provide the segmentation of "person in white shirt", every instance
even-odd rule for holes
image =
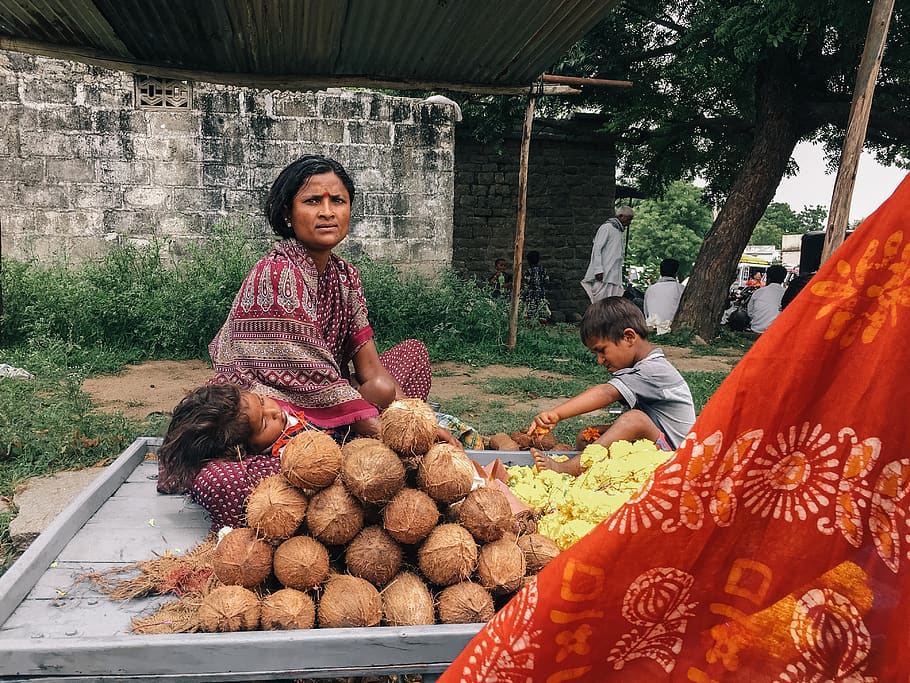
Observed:
[[[616,217],[610,219],[599,227],[594,239],[589,266],[581,283],[592,303],[599,301],[609,296],[620,296],[624,293],[623,280],[623,233],[633,220],[634,212],[630,206],[622,206],[617,210]]]
[[[663,260],[660,264],[660,279],[648,287],[644,297],[644,313],[648,326],[655,328],[658,334],[664,334],[669,332],[671,324],[675,316],[684,287],[677,279],[679,267],[679,260],[669,258]]]
[[[766,275],[766,285],[754,291],[747,304],[747,311],[750,317],[750,328],[752,332],[761,333],[767,329],[780,313],[782,299],[785,289],[783,282],[786,276],[786,269],[780,265],[774,265],[768,268]]]

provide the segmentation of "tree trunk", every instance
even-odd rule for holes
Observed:
[[[706,339],[712,339],[716,334],[740,258],[758,221],[773,198],[794,148],[802,133],[799,127],[799,116],[796,106],[798,91],[792,79],[798,68],[796,60],[779,53],[759,65],[760,75],[756,84],[756,99],[755,132],[751,148],[735,179],[725,202],[703,243],[681,301],[673,326],[674,330],[688,329]]]

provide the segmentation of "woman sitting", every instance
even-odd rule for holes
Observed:
[[[226,321],[208,348],[217,374],[210,382],[235,384],[243,390],[274,399],[289,413],[303,412],[309,424],[333,433],[340,441],[353,435],[379,436],[379,413],[397,397],[428,398],[432,375],[426,348],[419,340],[408,340],[380,355],[376,350],[358,270],[332,252],[348,235],[355,186],[344,168],[336,160],[310,154],[291,163],[276,178],[266,198],[265,212],[272,229],[281,238],[270,252],[255,264],[240,287]],[[170,473],[159,471],[159,490],[169,489]],[[440,427],[439,438],[459,446],[457,439]],[[195,481],[207,473],[204,466]]]

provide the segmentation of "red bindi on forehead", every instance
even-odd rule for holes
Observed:
[[[331,198],[330,192],[326,191],[324,193],[323,191],[322,197],[323,199],[327,198]]]

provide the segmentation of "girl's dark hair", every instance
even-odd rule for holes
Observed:
[[[352,180],[342,165],[333,159],[318,155],[305,155],[290,164],[281,171],[273,183],[266,198],[264,211],[268,221],[276,235],[286,238],[294,236],[293,229],[287,225],[286,218],[294,197],[312,176],[327,173],[334,173],[341,181],[348,192],[350,203],[354,204],[355,188]]]
[[[211,461],[225,456],[236,446],[245,444],[251,436],[252,430],[241,409],[241,391],[236,385],[228,384],[204,385],[183,398],[173,411],[172,418],[158,455],[161,470],[166,471],[169,478],[189,485],[204,465]]]
[[[591,340],[600,339],[616,343],[623,337],[623,331],[627,328],[631,328],[643,339],[648,339],[648,329],[643,312],[631,300],[618,296],[612,296],[591,304],[585,312],[580,327],[580,335],[583,343]]]

